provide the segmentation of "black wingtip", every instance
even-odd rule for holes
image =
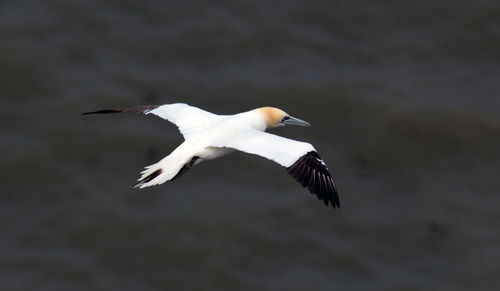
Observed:
[[[159,107],[161,105],[142,105],[144,106],[140,106],[125,108],[111,109],[107,109],[89,112],[85,112],[81,114],[83,115],[94,114],[101,114],[114,113],[127,112],[140,114],[144,114],[150,111]]]
[[[104,109],[106,110],[101,110],[89,112],[85,112],[81,114],[83,115],[94,114],[101,114],[114,113],[118,113],[123,112],[122,110],[110,109]]]
[[[340,208],[340,201],[335,183],[334,182],[332,176],[317,152],[311,151],[300,158],[291,166],[287,170],[302,186],[307,187],[310,192],[316,195],[318,199],[322,200],[326,206],[331,205],[332,208]]]

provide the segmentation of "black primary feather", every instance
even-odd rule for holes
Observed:
[[[326,206],[329,204],[334,208],[340,208],[340,201],[334,181],[328,169],[317,152],[311,151],[300,158],[291,166],[286,169],[303,187],[307,187],[310,192],[317,195],[318,199],[322,200]]]

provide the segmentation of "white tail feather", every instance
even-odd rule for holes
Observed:
[[[141,177],[136,181],[138,181],[134,186],[134,188],[143,188],[156,185],[161,184],[167,181],[168,179],[160,163],[156,163],[154,164],[146,167],[146,169],[141,172]]]
[[[141,177],[137,180],[138,182],[132,187],[137,188],[143,188],[158,185],[169,181],[175,177],[186,163],[187,163],[191,160],[193,156],[193,152],[187,152],[186,150],[185,143],[183,143],[172,152],[172,153],[156,163],[145,167],[145,168],[141,173]]]

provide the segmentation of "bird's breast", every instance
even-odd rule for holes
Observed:
[[[208,147],[197,154],[201,159],[205,160],[209,160],[221,157],[230,153],[234,151],[233,149],[228,148]]]

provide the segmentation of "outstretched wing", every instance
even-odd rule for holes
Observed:
[[[218,120],[219,116],[196,107],[181,103],[174,103],[176,104],[153,105],[137,106],[128,108],[108,109],[82,113],[85,114],[101,114],[112,113],[127,112],[147,114],[153,114],[162,118],[176,125],[186,140],[190,136],[211,126]]]
[[[291,166],[286,169],[303,187],[307,187],[311,193],[317,194],[318,199],[322,200],[326,205],[331,204],[333,208],[340,207],[340,202],[335,183],[326,165],[316,151],[311,151],[301,157]]]
[[[271,160],[286,168],[293,178],[297,180],[303,187],[307,187],[310,192],[317,195],[318,199],[322,200],[326,205],[331,204],[333,208],[340,207],[340,203],[339,198],[334,181],[328,169],[312,145],[308,143],[297,141],[272,134],[255,130],[249,130],[235,138],[232,138],[214,143],[212,146],[232,148],[244,152],[261,156]]]

